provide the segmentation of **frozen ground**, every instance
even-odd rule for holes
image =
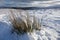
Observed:
[[[28,10],[29,13],[33,15],[34,13],[36,16],[36,17],[40,18],[41,22],[41,30],[39,31],[35,31],[31,34],[28,33],[23,35],[18,35],[15,33],[11,33],[11,31],[12,25],[11,27],[10,23],[8,19],[10,19],[8,17],[9,13],[11,13],[9,9],[0,9],[0,40],[60,40],[60,9],[47,9],[33,10]],[[14,10],[13,9],[14,13],[19,13],[19,11]],[[23,11],[22,13],[24,13]]]

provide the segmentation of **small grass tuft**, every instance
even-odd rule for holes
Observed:
[[[11,13],[9,17],[11,22],[13,26],[13,31],[17,33],[18,34],[23,34],[29,32],[30,33],[34,31],[32,30],[40,30],[41,25],[40,24],[38,21],[38,19],[37,21],[35,16],[33,17],[34,21],[33,19],[34,22],[32,23],[29,19],[30,17],[28,13],[26,13],[27,18],[26,16],[26,22],[21,18],[21,14],[20,12],[18,16],[18,13],[13,13],[12,9],[11,11],[10,9]],[[23,14],[23,13],[22,12],[22,14]],[[15,14],[16,14],[16,15],[15,16]]]

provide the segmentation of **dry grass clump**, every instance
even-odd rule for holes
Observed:
[[[26,16],[22,15],[24,13],[18,13],[20,14],[16,13],[12,13],[15,11],[11,10],[10,9],[11,13],[10,16],[10,20],[13,26],[13,30],[17,33],[19,34],[19,33],[23,34],[24,33],[30,32],[30,33],[34,30],[40,30],[41,25],[40,24],[38,20],[37,21],[35,16],[33,16],[33,24],[30,19],[30,15],[26,12],[26,14],[25,12]],[[25,18],[25,19],[24,20],[24,18]]]

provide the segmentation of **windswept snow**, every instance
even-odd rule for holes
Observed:
[[[39,18],[41,25],[41,30],[39,31],[34,30],[30,35],[29,33],[22,35],[18,35],[15,33],[11,33],[11,30],[12,26],[9,21],[9,18],[8,17],[11,12],[9,11],[12,10],[13,10],[14,13],[20,13],[20,10],[23,14],[24,16],[25,11],[21,10],[9,9],[0,9],[0,40],[60,40],[60,22],[59,24],[60,20],[60,9],[47,9],[33,10],[26,10],[26,12],[30,13],[31,17],[32,15],[36,15],[37,18]],[[59,21],[58,22],[58,20],[59,20]]]

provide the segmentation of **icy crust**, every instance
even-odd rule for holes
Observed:
[[[39,19],[41,23],[41,29],[42,30],[38,31],[33,30],[35,31],[30,34],[29,33],[22,35],[18,35],[15,33],[12,34],[11,31],[12,26],[10,24],[8,16],[10,12],[11,14],[10,10],[13,10],[15,14],[16,13],[19,13],[21,11],[19,10],[11,9],[0,9],[0,40],[60,40],[60,9],[49,9],[45,10],[47,9],[34,10],[24,10],[30,13],[32,15],[34,15],[35,14],[37,18],[41,18]],[[23,14],[25,12],[21,10],[22,11]]]

